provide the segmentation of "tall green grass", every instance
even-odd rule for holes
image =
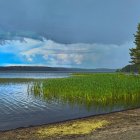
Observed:
[[[32,94],[34,94],[37,98],[37,96],[41,97],[45,100],[50,101],[55,101],[60,102],[66,104],[72,104],[83,105],[89,108],[94,105],[95,106],[99,106],[97,105],[104,107],[122,106],[127,108],[132,107],[136,107],[140,106],[140,78],[139,76],[120,74],[74,74],[72,77],[59,79],[49,79],[44,81],[40,83],[39,82],[35,82],[35,84],[31,86],[30,90]]]
[[[10,83],[22,83],[35,82],[41,81],[41,79],[37,79],[25,78],[0,78],[0,84],[4,84],[7,83],[5,84]]]

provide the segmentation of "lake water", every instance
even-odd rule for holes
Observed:
[[[0,72],[0,78],[28,78],[39,79],[54,78],[62,78],[70,76],[69,75],[69,73],[60,73],[54,72],[56,73],[51,73],[37,72],[25,72],[27,73],[23,72],[12,72],[14,73],[9,72],[5,73],[6,72]]]
[[[30,85],[31,87],[33,83],[33,81],[25,82],[26,81],[18,82],[9,81],[5,79],[5,80],[0,82],[0,131],[13,129],[21,127],[25,127],[38,125],[52,123],[72,119],[84,117],[92,115],[94,115],[106,113],[114,111],[122,110],[124,108],[122,107],[110,107],[104,108],[100,106],[96,107],[98,106],[91,105],[89,109],[87,106],[83,104],[80,105],[75,103],[76,104],[70,103],[65,103],[54,101],[50,101],[44,100],[40,97],[30,93],[28,90]],[[12,73],[0,73],[0,78],[57,78],[68,77],[69,75],[70,74],[64,73]]]

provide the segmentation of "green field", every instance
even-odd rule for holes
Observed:
[[[49,102],[50,101],[55,101],[60,102],[64,104],[79,105],[83,105],[89,108],[93,106],[99,106],[97,105],[104,107],[112,107],[116,106],[116,107],[120,106],[128,108],[140,106],[140,76],[113,73],[115,74],[86,74],[82,73],[84,74],[74,74],[70,77],[68,78],[56,79],[51,79],[45,80],[41,82],[35,82],[30,88],[30,94],[34,94],[35,97],[43,98],[45,100]]]

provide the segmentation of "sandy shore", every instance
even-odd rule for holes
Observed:
[[[140,140],[140,109],[133,109],[135,110],[131,110],[103,115],[81,119],[66,122],[49,125],[46,125],[34,127],[19,129],[14,130],[5,132],[0,132],[0,140],[56,140],[74,140],[72,139],[81,140]]]

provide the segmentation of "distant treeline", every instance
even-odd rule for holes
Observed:
[[[117,72],[136,72],[137,74],[138,70],[138,65],[128,65],[122,68],[123,69],[118,69]]]
[[[6,72],[7,70],[7,72],[11,71],[9,72],[14,71],[22,71],[20,72],[24,71],[37,72],[35,71],[50,72],[114,72],[117,70],[115,69],[100,68],[94,69],[86,69],[76,68],[72,68],[56,67],[47,67],[43,66],[45,67],[41,66],[8,66],[6,67],[0,67],[0,72],[2,71]]]

